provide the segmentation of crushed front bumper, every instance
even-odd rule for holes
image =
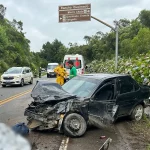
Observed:
[[[41,130],[54,129],[54,128],[60,131],[61,130],[62,120],[63,120],[60,114],[52,114],[48,116],[44,116],[41,114],[37,114],[27,109],[26,108],[24,115],[29,117],[27,117],[28,122],[27,126],[31,129],[35,129],[35,128],[39,130]]]

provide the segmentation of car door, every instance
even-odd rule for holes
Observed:
[[[27,71],[25,67],[23,70],[23,78],[25,83],[27,83],[28,82]]]
[[[118,106],[116,104],[116,98],[115,100],[116,92],[116,80],[114,79],[108,81],[101,86],[100,87],[95,94],[89,103],[89,120],[93,120],[90,122],[94,122],[94,126],[96,122],[98,124],[101,126],[111,123],[115,120],[115,118]]]
[[[129,76],[125,76],[127,77],[119,77],[118,80],[118,90],[117,88],[118,93],[117,100],[116,102],[119,107],[118,110],[118,115],[121,116],[125,116],[129,114],[130,114],[130,113],[132,109],[137,103],[139,98],[140,88],[136,82]]]
[[[26,72],[27,82],[30,82],[31,80],[31,75],[30,68],[26,68]]]

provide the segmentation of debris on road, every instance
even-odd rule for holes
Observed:
[[[19,134],[23,136],[25,136],[29,134],[29,128],[24,124],[26,123],[19,123],[17,124],[12,127],[13,131],[17,134]]]
[[[107,137],[105,136],[100,136],[100,139],[105,139]]]
[[[112,139],[110,138],[108,138],[104,143],[99,150],[108,150],[111,142],[112,142]]]

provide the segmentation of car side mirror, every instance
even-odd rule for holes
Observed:
[[[25,70],[24,72],[23,70],[23,74],[26,74]]]

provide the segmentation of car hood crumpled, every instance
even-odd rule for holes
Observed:
[[[33,98],[35,102],[42,103],[48,102],[51,101],[58,101],[67,100],[73,98],[77,97],[76,96],[66,92],[67,91],[64,91],[62,87],[56,83],[52,83],[48,81],[40,80],[42,81],[37,81],[37,82],[31,93],[31,97]]]

